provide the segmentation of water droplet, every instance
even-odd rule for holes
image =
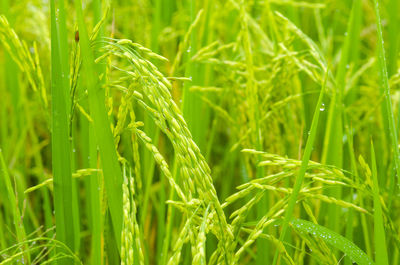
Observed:
[[[320,111],[324,111],[325,109],[325,105],[323,102],[320,107]]]
[[[349,69],[350,67],[350,65],[348,63],[346,66],[346,69]]]
[[[344,36],[347,36],[349,34],[346,32],[345,31]]]
[[[192,52],[191,51],[191,47],[190,45],[186,51],[188,53]]]
[[[76,151],[75,147],[72,151],[75,153]]]

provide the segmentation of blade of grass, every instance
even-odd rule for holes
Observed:
[[[354,1],[352,7],[351,16],[353,16],[353,25],[347,35],[352,35],[350,39],[351,54],[349,56],[349,61],[353,64],[354,69],[358,69],[360,60],[360,51],[361,43],[360,39],[363,17],[363,12],[362,5],[361,1]],[[356,99],[359,89],[356,84],[351,90],[347,92],[345,101],[346,100],[345,104],[348,106],[352,104]]]
[[[55,1],[51,0],[50,4],[51,8],[51,73],[52,115],[52,157],[54,185],[54,203],[56,223],[56,235],[58,240],[66,244],[72,250],[74,250],[75,237],[75,233],[71,233],[70,229],[74,227],[74,213],[72,203],[72,180],[70,148],[68,122],[67,105],[66,107],[67,100],[65,97],[68,93],[64,91],[69,89],[64,81],[62,63],[60,54],[59,21],[56,17],[56,10]],[[67,259],[62,259],[58,261],[61,264],[69,264]]]
[[[89,176],[90,180],[89,184],[90,186],[90,201],[91,203],[90,208],[92,220],[92,243],[91,247],[92,255],[92,265],[102,264],[102,252],[103,230],[103,217],[101,213],[101,195],[100,174],[94,173],[93,175]],[[89,142],[89,163],[91,168],[98,168],[98,161],[97,146],[95,137],[90,137]],[[89,126],[89,135],[95,135],[94,129],[92,123]]]
[[[384,98],[382,113],[384,119],[387,120],[389,126],[390,140],[392,146],[393,158],[397,175],[398,181],[400,178],[400,162],[397,133],[394,116],[392,107],[388,77],[386,62],[381,20],[379,8],[379,0],[374,0],[374,8],[376,19],[377,35],[378,63],[379,71],[380,91]],[[390,182],[394,182],[393,178]]]
[[[388,254],[386,244],[384,224],[382,210],[381,202],[380,201],[379,186],[377,174],[377,168],[376,163],[374,145],[371,139],[371,152],[372,174],[373,189],[374,205],[374,231],[375,253],[375,260],[376,264],[383,265],[388,265]]]
[[[105,105],[105,97],[103,88],[99,84],[97,79],[96,68],[93,52],[90,47],[89,39],[83,16],[82,5],[81,0],[75,0],[75,5],[77,13],[81,53],[82,54],[84,71],[86,78],[86,83],[88,91],[88,99],[93,121],[93,126],[95,131],[97,143],[99,147],[100,154],[107,194],[115,239],[119,252],[121,245],[122,215],[122,172],[118,160],[113,137],[110,126]]]
[[[95,173],[88,178],[88,190],[90,198],[90,206],[89,213],[91,217],[91,227],[92,231],[91,246],[91,262],[93,265],[102,264],[102,251],[103,229],[103,218],[101,212],[101,174]],[[87,141],[86,146],[88,155],[87,160],[91,168],[98,168],[98,156],[96,135],[93,123],[88,122],[84,117],[83,119],[87,126],[87,131],[85,137]],[[98,24],[102,17],[102,6],[100,0],[94,0],[93,4],[94,22]],[[105,73],[105,66],[101,65],[98,65],[98,70],[100,75]],[[97,39],[104,37],[104,30],[102,26],[99,31]],[[85,104],[88,105],[87,99]]]
[[[289,222],[292,218],[294,210],[298,195],[301,188],[311,155],[316,136],[319,118],[321,110],[322,102],[324,97],[325,89],[329,71],[327,71],[325,75],[325,79],[320,92],[317,104],[315,108],[314,115],[312,121],[303,156],[301,166],[298,173],[292,192],[290,196],[287,208],[285,214],[283,223],[282,228],[279,239],[281,242],[285,237]],[[279,253],[278,248],[275,253],[272,265],[276,265]]]
[[[388,53],[388,72],[389,76],[391,76],[396,73],[397,69],[397,59],[399,37],[398,31],[399,27],[398,25],[399,21],[398,17],[399,5],[399,1],[397,0],[390,0],[386,6],[388,11],[389,17],[388,27],[389,39],[389,43],[390,45]]]
[[[60,59],[62,85],[64,94],[64,99],[66,102],[65,106],[66,106],[68,122],[69,120],[70,122],[72,113],[67,112],[71,109],[70,88],[70,81],[69,72],[70,68],[69,59],[68,35],[66,16],[65,2],[58,0],[58,5],[57,10],[58,18],[56,22],[58,29],[58,35]],[[71,202],[73,214],[73,233],[76,235],[80,235],[79,201],[78,203],[77,188],[77,184],[75,179],[72,179],[71,187],[72,195],[72,200]],[[73,149],[75,148],[73,141],[72,143],[73,137],[72,139],[68,138],[70,140],[71,164],[71,172],[76,169],[74,167],[75,162]],[[78,251],[80,246],[80,236],[75,236],[74,239],[74,249],[71,251]],[[71,132],[72,128],[72,124],[69,124],[68,131]]]

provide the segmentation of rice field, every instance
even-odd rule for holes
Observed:
[[[396,0],[177,0],[0,0],[0,264],[116,265],[233,264],[275,265],[400,264],[400,162],[399,139],[400,115],[399,22],[400,2]]]

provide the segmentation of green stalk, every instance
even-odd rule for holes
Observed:
[[[398,180],[400,180],[400,155],[397,141],[398,141],[397,133],[393,111],[392,106],[390,94],[390,90],[387,71],[385,53],[383,36],[382,29],[381,19],[379,11],[379,0],[374,0],[374,8],[376,17],[377,35],[378,61],[380,86],[380,91],[384,98],[382,113],[384,119],[386,118],[388,125],[389,125],[390,141],[392,145],[394,162]],[[388,115],[383,115],[386,113]],[[391,181],[394,182],[394,180]]]
[[[390,43],[388,54],[388,72],[389,76],[391,76],[396,73],[397,69],[398,48],[399,36],[398,32],[399,28],[398,24],[399,22],[398,16],[399,8],[399,1],[397,0],[390,0],[387,5],[387,8],[389,16],[388,30],[389,36],[389,45]]]
[[[52,84],[51,88],[52,100],[52,154],[53,174],[54,196],[54,203],[56,223],[56,238],[63,243],[73,251],[74,249],[75,233],[71,232],[71,228],[74,227],[74,214],[72,202],[72,181],[70,149],[67,107],[67,101],[66,97],[68,89],[65,82],[65,75],[61,55],[60,34],[66,32],[60,32],[59,21],[56,17],[56,11],[55,0],[51,0],[50,4],[51,6],[51,68]],[[61,264],[71,264],[68,260],[62,259],[58,261]]]
[[[68,40],[67,38],[68,34],[66,22],[66,17],[64,4],[64,0],[56,0],[56,3],[58,3],[58,16],[56,22],[58,33],[59,50],[60,58],[61,81],[64,88],[63,91],[65,95],[64,97],[66,102],[66,109],[69,110],[71,103],[70,99],[69,78],[69,53]],[[68,117],[70,119],[69,114]]]
[[[377,45],[378,49],[378,60],[380,88],[380,92],[384,97],[381,110],[386,136],[383,141],[389,138],[392,145],[393,153],[391,155],[389,151],[389,156],[394,156],[394,167],[398,178],[400,178],[399,174],[400,170],[400,160],[399,156],[400,154],[397,145],[397,140],[398,140],[396,127],[390,97],[390,89],[388,80],[390,75],[394,74],[396,70],[397,55],[398,35],[397,29],[398,27],[397,23],[398,1],[391,1],[388,3],[389,13],[389,39],[390,43],[389,50],[389,58],[388,69],[386,65],[386,59],[382,28],[379,10],[379,0],[374,1],[375,7],[375,14],[377,22],[377,27],[378,41]],[[390,182],[388,207],[391,208],[395,190],[395,174],[390,174]],[[388,150],[388,146],[383,146],[387,148]],[[386,181],[383,178],[382,181]]]
[[[87,207],[86,208],[86,216],[88,217],[89,227],[91,234],[91,264],[96,265],[102,265],[102,257],[103,217],[101,213],[101,200],[100,195],[102,191],[100,189],[100,180],[101,174],[94,172],[91,175],[86,177],[85,182],[85,189],[87,193],[86,200]],[[80,120],[80,128],[82,163],[83,167],[96,169],[99,168],[97,146],[93,124],[89,122],[82,114]],[[80,102],[87,107],[87,100]]]
[[[303,156],[301,166],[294,185],[293,190],[290,196],[283,223],[282,228],[279,239],[282,242],[285,236],[289,223],[292,219],[295,205],[301,188],[311,155],[313,148],[316,136],[319,118],[321,110],[322,102],[324,96],[326,83],[328,76],[328,69],[320,92],[317,104],[315,108],[314,115],[312,121]],[[277,265],[279,251],[278,248],[275,253],[272,265]]]
[[[71,109],[70,86],[70,80],[69,73],[70,69],[69,56],[70,56],[68,44],[68,34],[66,18],[66,13],[64,3],[66,3],[62,0],[57,0],[59,5],[58,8],[58,21],[57,26],[58,26],[60,54],[61,70],[62,74],[61,77],[63,84],[65,96],[66,103],[66,107],[68,120],[71,120],[72,113],[67,112]],[[79,205],[78,196],[77,179],[72,179],[72,200],[73,222],[73,230],[75,235],[79,235],[80,231]],[[74,147],[73,139],[70,139],[71,165],[71,172],[76,170],[75,165],[76,156],[73,151]],[[78,251],[80,247],[80,236],[75,236],[74,247],[73,251]],[[68,128],[69,132],[71,132],[72,128]],[[72,127],[72,124],[69,125]]]
[[[99,86],[99,80],[97,79],[96,66],[94,62],[94,55],[91,49],[88,35],[83,16],[81,0],[75,0],[75,5],[77,13],[80,41],[80,45],[83,62],[83,66],[88,92],[88,98],[90,109],[90,113],[93,120],[93,126],[96,136],[97,144],[99,148],[102,166],[108,201],[116,244],[119,251],[121,247],[122,213],[122,174],[117,155],[114,143],[114,139],[111,130],[105,105],[105,96],[103,87]]]
[[[91,260],[92,265],[102,265],[102,250],[103,222],[103,218],[101,213],[100,184],[100,174],[94,173],[89,177],[90,195],[90,215],[92,219],[91,227],[92,231],[91,254],[92,252]],[[89,124],[89,131],[89,140],[89,162],[90,168],[98,168],[98,164],[97,160],[98,156],[97,151],[97,146],[96,142],[94,129],[92,124]]]
[[[101,175],[97,173],[93,173],[89,178],[88,188],[90,205],[91,227],[92,234],[91,239],[91,262],[93,265],[102,264],[102,248],[103,226],[103,218],[101,212],[101,199],[100,197],[101,193],[100,186]],[[93,124],[89,122],[84,118],[87,127],[87,131],[85,135],[87,140],[86,145],[88,152],[87,162],[91,168],[98,168],[98,156],[95,130]],[[93,1],[94,20],[96,24],[102,19],[102,6],[100,0]],[[101,65],[97,65],[97,69],[100,74],[105,74],[105,66]],[[99,31],[97,39],[104,37],[104,30],[102,26]]]
[[[376,264],[383,265],[389,265],[388,258],[388,250],[387,252],[385,233],[382,208],[380,198],[379,186],[377,174],[377,170],[374,147],[371,139],[371,152],[372,174],[373,187],[374,207],[374,231],[375,253],[375,260]]]

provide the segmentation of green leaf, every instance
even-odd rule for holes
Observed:
[[[359,265],[370,265],[374,264],[374,263],[369,256],[351,241],[327,228],[302,219],[293,219],[290,223],[293,227],[295,229],[299,231],[309,233],[323,240],[328,244],[340,250],[347,255],[351,260]]]
[[[85,76],[86,84],[88,91],[88,98],[90,109],[90,113],[93,120],[93,127],[95,131],[97,143],[99,147],[101,161],[103,170],[105,185],[111,216],[116,243],[119,250],[121,245],[122,215],[122,172],[119,164],[113,136],[107,114],[105,103],[105,96],[104,89],[100,86],[96,71],[96,66],[94,62],[94,56],[93,51],[90,46],[89,38],[83,17],[82,4],[81,0],[75,0],[75,6],[77,11],[77,15],[80,41],[79,40],[83,62],[83,68]]]

